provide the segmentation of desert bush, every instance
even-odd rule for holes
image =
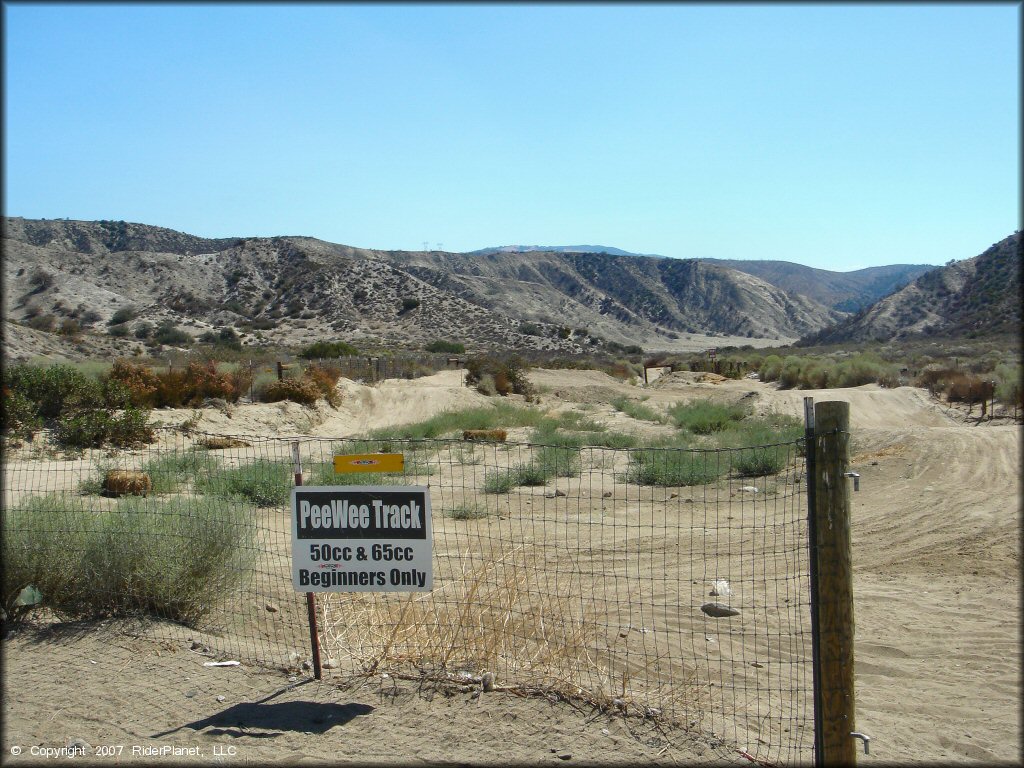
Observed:
[[[678,450],[642,450],[630,453],[627,468],[623,476],[623,481],[635,484],[672,487],[701,485],[715,482],[726,470],[721,465],[720,453],[714,452],[698,452]]]
[[[122,325],[134,319],[138,316],[138,311],[136,307],[132,306],[127,306],[117,309],[107,323],[108,326]]]
[[[156,494],[169,494],[179,492],[188,481],[200,484],[199,477],[208,477],[219,469],[219,461],[204,451],[189,451],[164,454],[150,459],[143,464],[141,469],[150,476],[152,483],[152,492]]]
[[[545,480],[557,477],[577,477],[580,472],[580,452],[577,448],[557,446],[542,446],[532,464],[544,476]]]
[[[764,446],[742,449],[733,455],[732,462],[732,469],[738,477],[757,477],[778,474],[786,467],[786,451],[776,446]]]
[[[42,428],[42,421],[38,413],[37,405],[20,392],[12,390],[4,385],[3,390],[2,411],[0,415],[0,429],[6,434],[16,439],[31,440],[35,432]]]
[[[407,297],[402,299],[401,304],[401,313],[408,312],[419,307],[421,302],[420,299],[413,297]]]
[[[63,414],[58,419],[54,429],[54,441],[62,447],[79,449],[109,445],[126,448],[139,446],[154,441],[153,430],[148,424],[148,411],[128,405],[118,411],[108,408],[86,409]]]
[[[767,356],[762,360],[758,370],[761,381],[769,382],[778,380],[783,364],[783,360],[780,356],[772,354]]]
[[[648,421],[656,423],[665,423],[667,419],[664,415],[645,405],[641,402],[625,397],[621,397],[614,400],[610,403],[614,409],[627,415],[634,419]]]
[[[996,382],[996,396],[998,400],[1006,404],[1024,405],[1022,398],[1024,391],[1022,384],[1022,368],[1020,364],[999,363],[994,369],[992,377]]]
[[[704,435],[722,431],[729,428],[735,423],[743,419],[747,410],[740,406],[720,404],[709,400],[699,400],[689,403],[678,403],[670,407],[669,416],[675,425],[696,434]]]
[[[189,334],[177,328],[171,320],[165,320],[158,325],[153,333],[153,339],[158,343],[170,346],[187,346],[193,343],[193,337]]]
[[[56,317],[50,314],[42,314],[29,318],[25,323],[32,329],[48,333],[53,332],[56,325]]]
[[[428,344],[425,348],[426,351],[434,353],[461,354],[465,352],[465,345],[461,343],[440,340],[436,340]]]
[[[471,504],[458,505],[449,510],[444,511],[444,515],[456,520],[466,520],[481,519],[487,517],[489,513],[485,506]]]
[[[313,405],[322,396],[322,392],[315,382],[306,378],[276,380],[267,384],[261,391],[257,392],[257,400],[270,403],[288,400],[305,405]]]
[[[318,341],[303,348],[297,355],[304,359],[325,359],[336,358],[344,356],[355,356],[360,354],[359,350],[350,344],[340,341],[328,342],[322,341]]]
[[[488,375],[492,377],[495,391],[499,394],[506,395],[513,393],[528,396],[532,395],[533,391],[526,375],[528,368],[525,362],[517,356],[499,357],[480,356],[467,359],[467,370],[466,383],[471,386],[479,385],[483,376]]]
[[[3,512],[3,598],[8,617],[12,615],[17,594],[30,584],[40,591],[43,604],[62,617],[73,618],[149,614],[195,626],[205,617],[227,591],[235,587],[245,569],[245,553],[249,551],[252,527],[243,506],[220,499],[177,499],[164,502],[125,498],[107,513],[85,510],[80,500],[55,494],[29,498],[21,507]]]
[[[341,376],[340,368],[328,365],[324,366],[314,364],[307,367],[302,376],[311,381],[331,406],[338,407],[341,403],[341,397],[337,390],[337,383]]]
[[[196,477],[196,489],[204,493],[222,496],[233,496],[245,499],[260,507],[275,507],[284,506],[288,503],[294,482],[292,464],[267,460],[258,460],[252,463],[234,467],[222,467]]]
[[[514,468],[507,470],[496,470],[485,473],[483,488],[484,494],[497,494],[508,493],[518,485],[518,471]]]
[[[121,383],[128,391],[131,402],[135,405],[153,407],[157,402],[157,394],[160,384],[160,378],[146,366],[135,364],[123,358],[118,358],[114,363],[108,375],[109,379]]]

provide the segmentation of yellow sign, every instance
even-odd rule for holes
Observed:
[[[404,472],[404,454],[360,454],[358,455],[334,455],[334,472],[339,473],[372,472],[376,473],[383,472]]]

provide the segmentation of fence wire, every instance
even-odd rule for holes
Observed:
[[[496,688],[520,693],[545,692],[684,727],[763,762],[809,762],[814,754],[809,569],[802,441],[753,448],[712,450],[584,448],[495,442],[238,437],[160,430],[159,441],[147,449],[121,453],[87,452],[75,459],[44,462],[9,456],[4,465],[4,608],[27,582],[50,594],[69,594],[65,614],[143,612],[163,619],[157,630],[171,639],[190,638],[227,657],[298,671],[311,655],[305,596],[292,587],[290,493],[293,482],[292,444],[299,444],[304,485],[428,485],[432,504],[433,590],[426,593],[332,593],[316,595],[324,675],[384,674],[475,684],[491,672]],[[381,451],[405,454],[405,474],[335,474],[333,455]],[[103,480],[115,470],[145,472],[151,485],[144,496],[111,496]]]

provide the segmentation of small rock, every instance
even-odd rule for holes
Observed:
[[[605,728],[603,728],[602,727],[601,732],[603,735],[610,735],[610,733],[609,729]]]
[[[559,489],[555,489],[554,494],[555,497],[565,497],[566,495],[567,494],[563,491]]]
[[[495,677],[493,672],[485,672],[482,676],[481,680],[482,682],[482,688],[484,692],[489,692],[494,691]]]
[[[702,604],[701,609],[706,615],[717,618],[722,618],[736,616],[740,614],[738,610],[721,603],[713,602]]]
[[[752,486],[744,486],[740,488],[740,492],[755,493],[759,493],[759,488]]]
[[[275,604],[269,603],[265,603],[265,609],[267,612],[274,613],[278,612],[278,608]]]
[[[225,697],[223,695],[219,695],[216,697],[216,701],[221,702],[221,703],[225,701]]]
[[[312,669],[312,663],[308,660],[303,660],[301,666],[302,670],[308,670]]]
[[[674,492],[670,494],[669,498],[672,499],[678,498],[679,494],[675,492]]]
[[[756,668],[763,668],[763,665],[757,662],[751,662],[751,666],[752,666]]]
[[[197,694],[198,696],[198,691],[199,690],[193,689],[186,692],[185,695],[186,698],[194,698]]]
[[[293,675],[287,678],[288,682],[297,682],[297,677]]]
[[[334,669],[339,667],[339,663],[336,659],[332,658],[328,658],[322,662],[322,668],[329,669]]]
[[[871,461],[870,464],[872,466],[878,466],[880,462],[876,461]]]
[[[611,498],[613,494],[612,493],[611,491],[607,491],[603,493],[603,498]]]
[[[83,752],[83,753],[92,749],[92,745],[82,738],[75,738],[67,741],[66,746],[71,750],[77,750]]]

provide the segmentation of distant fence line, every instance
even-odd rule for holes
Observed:
[[[546,690],[683,727],[765,762],[809,762],[814,742],[807,510],[802,441],[753,448],[712,450],[572,448],[510,443],[474,443],[451,439],[374,441],[347,439],[228,436],[160,429],[157,445],[113,456],[97,449],[45,469],[38,461],[7,460],[4,466],[4,535],[26,547],[5,551],[5,557],[27,557],[26,521],[39,498],[50,498],[50,528],[58,531],[69,519],[122,521],[148,513],[162,523],[133,541],[143,549],[164,537],[171,559],[192,557],[197,520],[230,504],[229,537],[238,551],[224,554],[217,592],[196,599],[200,618],[157,626],[170,639],[194,639],[226,657],[298,670],[311,653],[305,599],[292,585],[289,497],[293,483],[292,444],[299,445],[304,485],[427,485],[433,509],[433,590],[428,593],[330,593],[316,598],[326,675],[381,673],[471,681],[490,671],[498,685],[521,691]],[[333,454],[403,452],[405,474],[335,475]],[[148,497],[114,499],[100,494],[104,475],[112,469],[145,471],[153,485]],[[780,471],[752,478],[737,470],[755,454],[770,456]],[[65,565],[84,553],[65,551]],[[151,600],[142,607],[160,617]]]

